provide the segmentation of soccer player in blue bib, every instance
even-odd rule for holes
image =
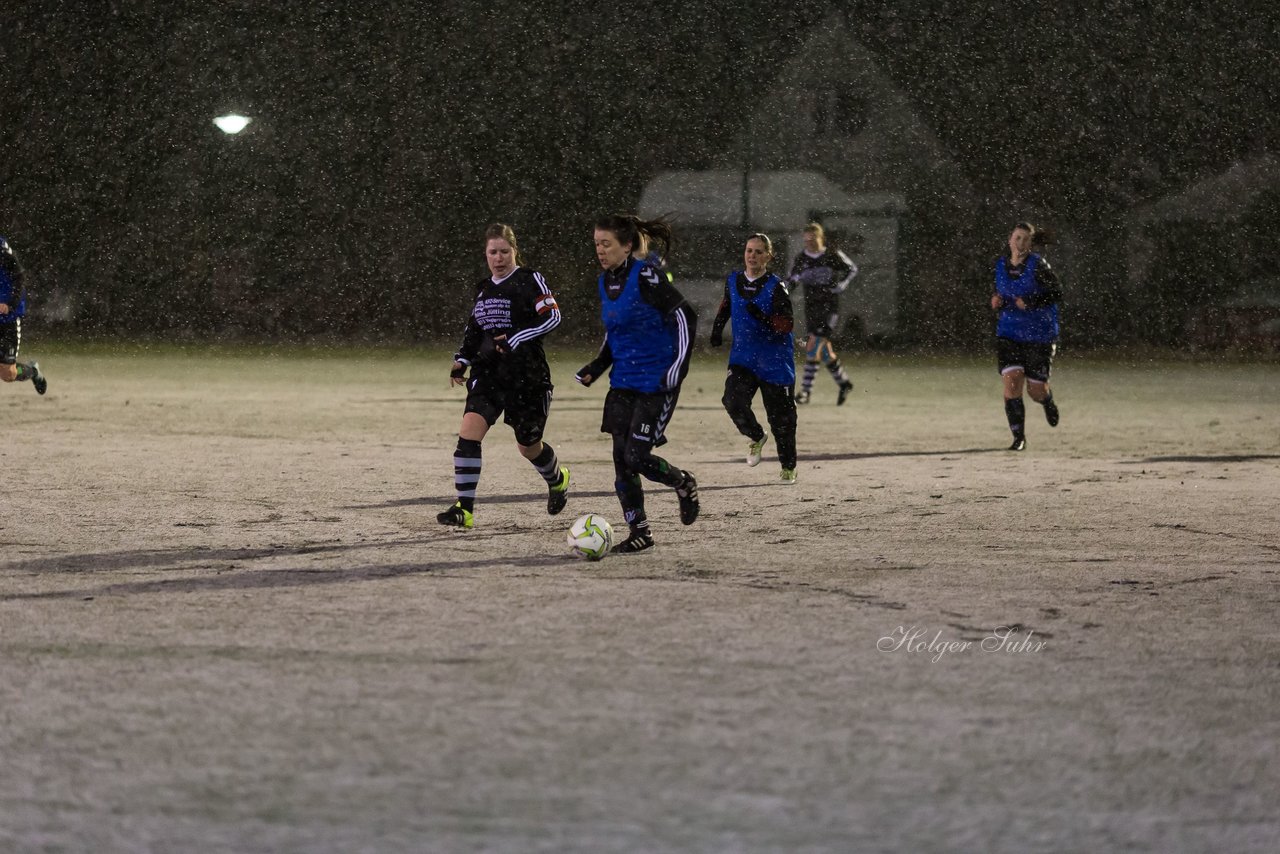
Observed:
[[[1059,412],[1049,384],[1051,364],[1059,334],[1059,306],[1062,296],[1059,280],[1043,257],[1031,251],[1033,246],[1047,242],[1043,233],[1027,222],[1018,222],[1008,238],[1008,252],[996,261],[991,308],[998,312],[996,331],[997,365],[1003,381],[1004,405],[1013,440],[1008,450],[1022,451],[1026,448],[1025,430],[1024,381],[1030,397],[1043,406],[1047,422],[1053,428],[1059,423]]]
[[[31,381],[36,392],[43,396],[47,391],[47,382],[36,362],[19,363],[17,359],[21,341],[21,325],[26,309],[25,275],[16,255],[6,239],[0,236],[0,380],[7,383],[17,381]]]
[[[630,531],[628,538],[614,547],[612,552],[624,554],[649,550],[654,544],[645,510],[641,477],[675,488],[682,524],[693,524],[700,510],[696,478],[652,452],[662,442],[687,371],[696,328],[696,314],[664,273],[645,260],[634,258],[633,252],[657,239],[669,247],[673,237],[669,225],[661,220],[644,221],[630,215],[610,215],[597,220],[594,231],[596,254],[602,269],[598,285],[606,337],[596,358],[577,373],[576,380],[588,387],[607,370],[610,375],[610,389],[605,400],[601,431],[612,436],[615,489]]]
[[[747,239],[744,251],[744,270],[729,273],[723,298],[713,324],[710,339],[712,346],[721,347],[724,326],[731,320],[733,332],[728,371],[722,403],[738,430],[750,440],[746,457],[747,466],[759,465],[768,435],[751,409],[757,389],[761,392],[768,422],[776,440],[782,484],[796,483],[796,426],[794,324],[793,308],[787,285],[767,269],[774,256],[771,240],[765,234],[755,233]]]

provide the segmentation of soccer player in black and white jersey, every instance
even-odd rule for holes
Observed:
[[[796,403],[807,404],[810,400],[812,386],[820,364],[824,362],[839,388],[837,405],[844,404],[854,386],[843,367],[831,341],[839,321],[839,297],[858,273],[857,265],[844,253],[826,246],[824,228],[815,222],[806,226],[803,233],[804,249],[794,260],[789,281],[803,287],[807,336],[805,365],[800,390],[795,397]]]
[[[22,321],[25,314],[26,302],[25,274],[16,254],[6,239],[0,236],[0,380],[6,383],[30,380],[38,394],[44,395],[47,388],[47,381],[36,362],[19,363],[18,356],[21,341]]]
[[[452,385],[465,385],[468,392],[453,464],[457,502],[436,517],[441,524],[472,528],[482,460],[481,442],[500,414],[513,429],[519,452],[533,464],[548,486],[547,512],[555,516],[566,506],[570,477],[569,468],[560,464],[553,448],[542,440],[553,392],[550,372],[541,339],[561,323],[561,315],[554,296],[540,273],[523,266],[513,229],[498,222],[485,229],[485,256],[491,275],[477,283],[475,300],[450,376]]]

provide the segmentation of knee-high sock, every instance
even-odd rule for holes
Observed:
[[[454,472],[455,488],[458,501],[465,510],[474,511],[477,485],[480,477],[482,463],[481,442],[463,439],[460,437],[455,451],[454,462]]]
[[[542,452],[530,461],[549,486],[554,486],[558,484],[560,479],[560,465],[556,454],[552,446],[544,442]]]
[[[1011,432],[1015,438],[1024,436],[1025,410],[1025,406],[1023,398],[1005,399],[1005,409],[1007,418]]]
[[[820,363],[817,360],[805,361],[801,385],[802,392],[809,392],[814,382],[818,369]]]
[[[844,386],[850,383],[849,378],[838,357],[836,357],[826,364],[833,378],[840,386]]]

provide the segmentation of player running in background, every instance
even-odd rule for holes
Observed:
[[[733,337],[722,403],[738,430],[751,441],[745,458],[748,466],[759,465],[768,435],[751,409],[756,390],[761,392],[767,418],[776,440],[783,484],[796,483],[796,403],[794,399],[795,367],[794,362],[793,307],[786,284],[767,269],[774,256],[770,238],[758,232],[747,239],[744,251],[744,269],[729,274],[710,336],[711,346],[720,347],[723,342],[722,333],[727,322],[732,321]]]
[[[13,249],[5,238],[0,237],[0,379],[7,383],[30,380],[37,393],[44,396],[47,389],[47,380],[40,371],[37,362],[19,363],[17,359],[21,341],[21,325],[26,309],[25,273]]]
[[[670,247],[673,237],[670,226],[660,219],[645,221],[629,215],[610,215],[597,220],[594,230],[595,251],[602,270],[598,283],[605,339],[596,358],[577,373],[576,380],[588,387],[606,371],[610,371],[610,389],[605,399],[601,431],[612,436],[616,492],[631,534],[613,548],[615,554],[645,551],[654,545],[645,510],[641,477],[675,488],[682,524],[693,524],[700,510],[696,479],[690,472],[675,467],[652,451],[663,439],[688,369],[691,347],[696,331],[696,314],[659,268],[631,254],[657,238]]]
[[[808,404],[820,362],[825,364],[839,388],[837,404],[843,405],[854,387],[842,365],[831,341],[839,322],[839,296],[859,272],[856,265],[845,253],[826,247],[824,228],[818,223],[810,223],[803,231],[804,250],[795,258],[789,278],[792,283],[803,286],[805,298],[805,317],[807,334],[805,363],[800,392],[794,396],[797,403]]]
[[[555,516],[567,503],[570,469],[560,465],[554,449],[542,440],[554,388],[541,338],[558,326],[562,318],[556,302],[541,273],[523,266],[513,229],[498,222],[485,230],[485,256],[491,275],[477,283],[473,307],[450,375],[451,385],[466,385],[467,396],[454,459],[454,474],[457,502],[436,517],[441,524],[473,528],[477,486],[481,471],[483,438],[500,415],[513,429],[520,454],[530,461],[549,487],[547,512]]]
[[[1047,422],[1053,428],[1059,423],[1059,413],[1049,385],[1050,370],[1059,334],[1058,306],[1062,297],[1059,281],[1046,260],[1030,249],[1048,242],[1046,235],[1027,222],[1018,222],[1008,238],[1008,252],[996,261],[991,308],[998,313],[996,332],[997,363],[1003,382],[1004,406],[1013,441],[1008,450],[1025,451],[1025,408],[1022,396],[1024,383],[1031,398],[1043,406]]]

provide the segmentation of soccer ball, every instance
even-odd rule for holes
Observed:
[[[601,516],[594,514],[587,514],[577,519],[572,525],[567,535],[567,542],[573,554],[592,561],[603,559],[609,552],[613,543],[613,533],[610,524]]]

